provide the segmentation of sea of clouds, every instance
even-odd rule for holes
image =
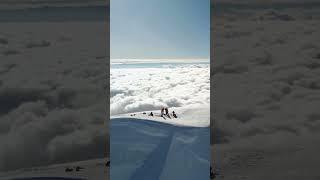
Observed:
[[[303,9],[291,9],[284,11],[280,11],[268,9],[261,11],[246,10],[254,13],[252,17],[240,11],[236,11],[243,16],[235,16],[234,12],[228,13],[216,13],[216,20],[212,22],[215,27],[214,42],[215,48],[211,49],[215,59],[211,72],[214,94],[213,102],[214,124],[213,131],[216,137],[214,143],[219,144],[229,142],[235,144],[241,139],[255,138],[259,136],[267,138],[267,134],[284,133],[294,137],[298,134],[308,133],[309,123],[306,119],[316,116],[319,103],[319,42],[319,31],[315,30],[319,27],[319,8],[314,8],[312,16]],[[258,139],[264,144],[264,139]],[[309,109],[302,112],[302,108]],[[251,145],[256,148],[256,143]],[[280,139],[276,137],[273,141]],[[286,122],[286,118],[291,119]]]
[[[57,23],[0,23],[1,30],[0,35],[0,116],[0,171],[4,171],[67,162],[84,160],[103,157],[108,154],[108,123],[107,88],[107,65],[105,37],[105,23],[101,22]],[[89,38],[88,34],[96,34]]]
[[[244,177],[248,179],[300,179],[302,174],[307,174],[302,179],[315,179],[318,175],[318,170],[312,167],[318,167],[320,161],[317,155],[320,147],[316,142],[320,139],[319,129],[320,119],[319,107],[320,103],[320,57],[319,30],[320,10],[319,6],[311,9],[302,7],[283,10],[269,9],[258,10],[250,9],[233,9],[234,11],[225,11],[217,12],[212,19],[214,49],[211,49],[211,55],[214,60],[211,73],[214,96],[212,101],[213,105],[211,127],[211,137],[213,162],[223,179],[238,179]],[[308,168],[308,173],[303,171]]]
[[[210,69],[209,64],[183,64],[162,68],[117,68],[111,69],[110,76],[110,114],[114,115],[126,113],[153,110],[159,110],[162,106],[173,107],[188,107],[192,108],[199,107],[209,107],[210,99]]]

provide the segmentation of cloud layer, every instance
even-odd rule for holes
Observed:
[[[245,177],[249,179],[298,179],[307,168],[305,179],[312,179],[317,177],[319,173],[314,167],[318,167],[320,161],[317,155],[320,147],[315,142],[320,140],[319,127],[320,117],[318,108],[320,104],[319,53],[320,43],[319,27],[319,6],[312,9],[301,7],[297,9],[283,9],[279,10],[273,9],[235,9],[231,12],[218,13],[212,19],[214,49],[212,49],[213,63],[211,72],[213,89],[213,110],[211,134],[213,164],[221,170],[220,174],[226,179],[237,179]]]
[[[319,9],[313,9],[314,14],[310,17],[308,10],[298,11],[290,9],[278,11],[270,10],[257,11],[248,9],[238,11],[239,15],[230,19],[230,15],[236,12],[225,13],[228,16],[217,16],[213,24],[215,28],[214,40],[215,38],[214,61],[212,71],[214,92],[217,96],[213,96],[215,127],[230,140],[233,136],[235,142],[243,138],[248,138],[281,132],[295,135],[307,131],[304,124],[307,117],[317,118],[313,109],[319,105],[318,97],[319,81],[318,75],[319,65],[319,48],[317,28],[317,23],[320,19]],[[299,111],[300,103],[309,108],[307,112]],[[280,120],[288,117],[292,116],[290,121]],[[247,16],[246,12],[251,12],[252,16]],[[277,31],[273,31],[276,26]],[[243,45],[243,41],[248,43]],[[290,108],[295,110],[290,112]]]
[[[150,110],[158,110],[163,106],[173,107],[202,106],[209,106],[210,100],[210,92],[209,65],[201,64],[203,65],[180,65],[170,68],[121,68],[111,69],[111,90],[110,94],[111,98],[110,102],[111,104],[111,115]]]
[[[107,102],[108,98],[106,92],[107,76],[106,39],[106,23],[86,23],[5,23],[1,23],[0,40],[1,51],[0,80],[0,171],[66,162],[84,160],[106,156],[108,143]],[[90,38],[87,34],[93,34]]]

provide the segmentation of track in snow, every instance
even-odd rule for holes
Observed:
[[[186,180],[190,179],[209,180],[210,158],[210,131],[209,127],[195,127],[177,126],[161,122],[125,117],[127,118],[114,118],[111,120],[110,135],[111,150],[110,155],[111,164],[110,175],[110,179],[125,180],[159,180],[182,179]]]

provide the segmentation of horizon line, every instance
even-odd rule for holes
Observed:
[[[193,60],[210,60],[210,57],[206,58],[110,58],[110,60],[184,60],[188,59]]]

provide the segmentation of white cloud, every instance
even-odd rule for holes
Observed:
[[[67,23],[1,23],[0,36],[2,40],[0,56],[1,57],[0,70],[0,171],[46,165],[65,162],[85,160],[89,158],[98,158],[107,155],[108,137],[108,127],[106,110],[107,106],[106,85],[106,38],[102,38],[106,33],[105,23],[72,23]],[[10,48],[20,52],[16,54],[6,54],[2,52]],[[96,34],[89,38],[88,34]],[[51,29],[55,29],[54,34]]]
[[[205,65],[188,65],[178,66],[174,68],[127,68],[111,69],[111,101],[110,99],[111,107],[111,115],[150,110],[158,110],[163,106],[176,107],[195,106],[209,106],[210,100],[210,89],[209,64]]]

